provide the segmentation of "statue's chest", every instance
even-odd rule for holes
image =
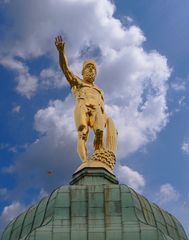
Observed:
[[[103,98],[103,95],[101,90],[95,86],[91,86],[86,84],[87,85],[83,85],[73,88],[72,89],[73,94],[78,98],[92,98],[94,99]]]
[[[100,95],[100,93],[96,88],[85,86],[83,88],[82,86],[79,90],[78,88],[79,94],[81,97],[83,97],[81,96],[88,98],[98,98]]]

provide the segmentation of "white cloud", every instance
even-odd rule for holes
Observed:
[[[13,202],[13,203],[7,206],[5,206],[3,210],[1,215],[1,219],[6,223],[10,222],[10,221],[23,211],[25,210],[25,206],[24,206],[19,202]]]
[[[104,0],[99,1],[93,0],[75,1],[61,0],[46,0],[45,5],[40,1],[35,0],[30,2],[14,0],[10,3],[9,14],[14,23],[7,33],[5,40],[2,40],[2,47],[0,55],[10,56],[8,63],[4,63],[9,69],[16,70],[19,74],[17,89],[25,96],[30,97],[36,92],[39,84],[45,85],[49,87],[62,87],[64,83],[60,74],[55,70],[54,65],[58,66],[58,55],[54,45],[54,37],[58,34],[62,34],[66,42],[65,49],[72,67],[78,74],[81,69],[81,63],[85,57],[92,57],[97,51],[97,84],[105,91],[106,111],[113,118],[119,131],[118,159],[122,159],[135,152],[148,143],[156,139],[157,135],[166,124],[168,119],[166,100],[167,82],[171,72],[167,64],[167,59],[156,51],[146,52],[143,48],[143,44],[146,39],[141,29],[134,25],[126,27],[120,21],[114,17],[115,7],[110,1]],[[70,96],[64,101],[51,101],[47,107],[38,111],[35,116],[35,128],[41,135],[37,143],[30,145],[25,154],[17,164],[16,169],[22,174],[25,170],[34,171],[41,174],[38,180],[46,185],[48,178],[45,174],[52,167],[57,173],[53,179],[59,180],[61,167],[71,169],[78,158],[76,154],[76,132],[73,119],[73,105]],[[53,60],[52,67],[41,70],[39,81],[29,73],[29,68],[20,61],[14,59],[21,59],[25,62],[30,61],[44,54]],[[22,76],[26,77],[27,81],[22,80]],[[63,173],[67,174],[65,169]]]
[[[64,102],[60,100],[50,101],[48,107],[44,109],[41,109],[36,113],[35,118],[35,129],[44,135],[52,137],[51,138],[52,142],[56,140],[56,143],[61,145],[62,144],[60,140],[66,141],[69,136],[69,139],[75,139],[76,137],[76,129],[74,128],[73,109],[73,102],[70,96],[64,101]]]
[[[19,145],[15,145],[15,146],[8,144],[0,144],[0,150],[3,150],[8,151],[14,153],[25,150],[28,146],[28,145],[26,142],[25,144]],[[5,167],[4,169],[3,167],[3,172],[5,169],[5,173],[6,171],[6,169],[8,172],[11,170],[7,170],[7,169],[9,169],[10,167]],[[11,168],[13,167],[11,166]]]
[[[183,143],[181,147],[181,150],[184,152],[182,153],[189,154],[189,138],[187,139],[183,142]]]
[[[13,146],[8,149],[10,152],[16,153],[18,150],[17,146]]]
[[[13,106],[12,112],[15,113],[19,113],[21,109],[21,107],[22,106],[18,105],[14,107]]]
[[[23,1],[13,1],[9,6],[9,14],[14,23],[11,30],[5,32],[3,43],[4,47],[2,51],[3,55],[10,54],[13,56],[18,56],[24,58],[24,59],[35,58],[41,55],[49,53],[55,57],[56,51],[54,45],[53,40],[57,33],[61,33],[65,39],[66,43],[66,50],[71,60],[78,61],[82,51],[87,48],[93,46],[100,50],[103,58],[112,58],[117,55],[122,62],[121,71],[126,68],[124,72],[129,71],[125,76],[124,79],[126,79],[128,74],[135,70],[136,70],[136,75],[140,75],[140,71],[143,72],[148,71],[149,66],[145,65],[147,60],[149,65],[158,70],[151,73],[151,77],[155,77],[157,80],[157,75],[163,74],[162,66],[166,67],[160,64],[156,53],[146,54],[146,60],[144,55],[140,57],[140,50],[142,51],[141,45],[146,40],[142,32],[138,27],[133,25],[127,28],[122,25],[121,21],[113,16],[116,7],[110,2],[106,0],[97,1],[93,0],[81,1],[83,2],[77,1],[63,1],[57,0],[53,1],[47,0],[45,11],[43,5],[40,1],[33,1],[29,4],[22,0]],[[136,63],[140,66],[144,65],[144,69],[140,69],[139,73],[135,67]],[[112,71],[113,71],[120,69],[113,68]],[[132,67],[133,59],[135,64]],[[145,77],[149,78],[149,74]],[[131,77],[136,77],[131,74]],[[15,43],[15,37],[17,41]]]
[[[25,96],[29,99],[30,99],[32,95],[36,92],[38,83],[36,82],[38,81],[36,77],[32,76],[28,73],[27,73],[23,75],[19,75],[16,79],[18,83],[16,88],[17,92],[24,96]]]
[[[44,197],[48,195],[48,194],[43,188],[41,189],[40,190],[38,198],[40,200]]]
[[[125,16],[125,18],[129,23],[133,23],[134,20],[130,17],[129,16]]]
[[[41,83],[45,88],[61,88],[66,85],[66,81],[63,75],[63,74],[60,70],[56,71],[54,69],[50,68],[45,68],[47,69],[43,69],[40,73],[40,77]]]
[[[115,121],[118,128],[119,138],[119,150],[118,148],[119,157],[123,158],[130,153],[134,152],[147,143],[155,139],[158,132],[166,125],[168,117],[166,102],[166,95],[167,87],[166,82],[170,73],[166,63],[166,58],[161,56],[156,52],[148,54],[138,47],[127,47],[119,51],[117,51],[110,49],[105,53],[101,63],[98,79],[106,79],[106,82],[97,80],[106,93],[107,109],[108,113],[112,116]]]
[[[1,213],[0,214],[0,235],[4,230],[7,224],[9,224],[11,220],[12,220],[27,209],[32,205],[39,202],[42,198],[48,195],[48,194],[42,187],[41,189],[37,189],[39,190],[39,194],[33,199],[29,199],[32,201],[27,205],[26,205],[17,200],[12,202],[10,205],[4,206]],[[0,196],[1,198],[5,198],[7,194],[7,189],[2,188],[1,190],[0,188]],[[9,193],[12,198],[15,197],[15,193],[17,198],[19,193],[17,190],[16,194],[14,191],[11,195],[11,190],[10,193]]]
[[[165,184],[163,184],[160,188],[159,194],[158,192],[157,195],[157,199],[156,201],[161,205],[174,201],[177,201],[178,200],[180,195],[174,188],[171,184],[167,183]]]
[[[178,103],[181,107],[182,106],[186,105],[185,100],[187,99],[185,98],[187,97],[183,96],[179,99]]]
[[[35,0],[31,3],[25,3],[25,1],[15,1],[10,3],[7,13],[13,21],[12,29],[6,34],[7,38],[5,44],[13,54],[26,58],[27,57],[35,57],[43,54],[47,52],[51,52],[54,47],[53,40],[57,33],[64,33],[65,38],[69,40],[70,45],[72,45],[72,51],[74,54],[78,54],[83,45],[89,44],[91,41],[96,42],[100,42],[104,46],[111,44],[114,40],[114,45],[121,40],[123,46],[125,33],[122,29],[120,21],[114,18],[113,15],[115,7],[109,1],[105,0],[98,1],[92,0],[86,0],[81,2],[77,1],[72,2],[59,0],[53,1],[47,0],[45,10],[42,2]],[[139,39],[133,38],[138,42]],[[109,38],[106,37],[108,32]],[[15,44],[12,44],[13,40]],[[4,53],[5,49],[2,50]],[[95,28],[93,27],[95,23]]]
[[[183,83],[175,83],[171,84],[171,87],[176,91],[182,91],[186,90],[185,82],[181,82]]]
[[[172,116],[173,116],[175,112],[176,113],[177,113],[181,111],[184,106],[186,106],[186,96],[182,96],[178,99],[177,104],[178,104],[174,111],[169,115]]]
[[[186,89],[186,80],[183,79],[179,77],[176,77],[175,81],[171,84],[171,88],[174,90],[178,92],[181,91],[185,91]]]
[[[38,81],[36,77],[31,75],[29,72],[28,67],[21,62],[12,58],[8,57],[1,57],[0,55],[0,64],[9,69],[15,71],[17,75],[15,79],[17,83],[16,90],[17,92],[23,96],[27,97],[29,100],[36,91],[38,86]]]
[[[9,165],[11,166],[5,167],[1,170],[5,173],[13,174],[11,173],[15,172],[15,166],[13,165]]]
[[[144,175],[142,175],[136,171],[135,171],[130,168],[126,166],[123,166],[119,165],[116,170],[117,176],[121,184],[127,184],[134,189],[139,192],[143,192],[142,191],[145,186],[145,180],[143,176]]]
[[[74,126],[73,111],[73,100],[70,95],[65,101],[56,100],[54,101],[50,101],[48,107],[38,111],[35,116],[35,129],[42,135],[32,144],[31,144],[15,163],[14,170],[18,177],[19,187],[19,194],[21,194],[20,189],[24,192],[24,190],[34,186],[34,184],[37,189],[42,187],[45,191],[49,192],[59,185],[66,181],[70,181],[71,176],[81,162],[77,156],[76,143],[76,131]],[[50,171],[52,174],[48,175]],[[32,176],[32,183],[31,180],[31,174]]]
[[[166,124],[167,120],[167,116],[165,108],[164,109],[165,100],[163,97],[159,96],[153,98],[143,106],[143,110],[141,112],[136,108],[140,106],[133,106],[133,101],[128,107],[115,105],[106,106],[107,112],[114,120],[118,129],[118,158],[123,158],[136,151],[149,142],[154,140],[157,134]]]

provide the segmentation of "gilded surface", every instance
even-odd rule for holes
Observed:
[[[90,165],[89,160],[88,162],[87,144],[89,129],[91,128],[95,135],[93,143],[94,148],[94,152],[92,156],[91,161],[102,162],[107,168],[112,170],[114,166],[115,162],[115,156],[117,144],[117,131],[113,122],[111,118],[106,115],[104,109],[104,96],[103,92],[99,87],[95,85],[96,71],[96,62],[91,59],[84,61],[82,73],[83,79],[81,79],[72,72],[68,65],[68,62],[64,50],[64,46],[65,44],[61,36],[58,36],[55,40],[55,44],[57,49],[59,53],[59,63],[62,70],[67,80],[71,87],[72,92],[75,97],[76,101],[75,109],[74,113],[75,123],[78,133],[77,151],[80,157],[83,162],[84,166]],[[106,127],[106,142],[104,142],[104,131]]]

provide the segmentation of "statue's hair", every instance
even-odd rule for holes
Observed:
[[[83,71],[88,64],[90,64],[94,65],[96,71],[96,61],[92,59],[88,59],[84,61],[83,64],[83,68],[82,73],[83,75]]]

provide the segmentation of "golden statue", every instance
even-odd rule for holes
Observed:
[[[78,137],[77,150],[80,157],[84,164],[89,164],[88,157],[87,148],[87,144],[89,129],[90,127],[93,131],[95,136],[93,146],[94,144],[94,152],[91,158],[91,161],[100,162],[104,164],[110,169],[112,170],[115,164],[115,156],[117,145],[117,131],[111,118],[106,115],[104,111],[104,95],[102,90],[97,86],[94,83],[96,76],[96,62],[91,59],[84,61],[82,70],[83,80],[77,76],[73,74],[68,65],[68,62],[64,51],[64,47],[65,43],[61,36],[55,37],[55,44],[57,49],[59,53],[59,63],[62,70],[67,80],[71,87],[72,92],[75,97],[76,101],[75,111],[74,113],[75,119],[75,123],[78,133]],[[104,143],[104,131],[106,127],[106,146]]]

